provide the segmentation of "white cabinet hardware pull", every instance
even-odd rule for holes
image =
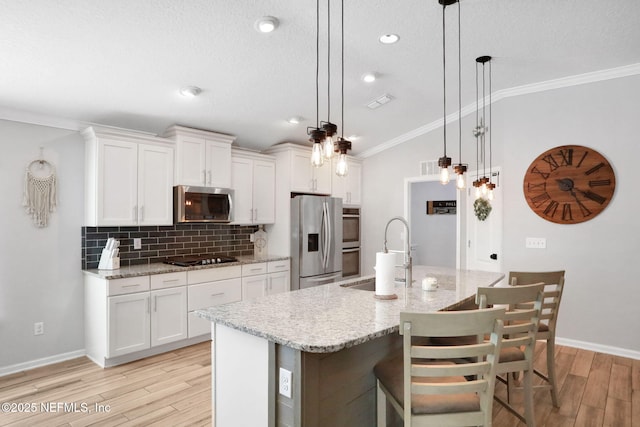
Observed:
[[[211,297],[215,297],[222,296],[226,293],[222,292],[221,292],[219,293],[211,294]]]
[[[126,288],[132,288],[140,286],[140,284],[130,284],[128,285],[124,285],[121,287]]]
[[[154,297],[154,312],[157,312],[157,300],[158,296],[156,294]]]
[[[206,170],[204,170],[202,171],[203,175],[203,182],[206,186],[207,181],[206,176]]]
[[[212,173],[210,169],[208,172],[208,184],[211,184],[212,182]]]
[[[163,280],[163,283],[170,283],[179,282],[180,279],[166,279],[168,280]]]

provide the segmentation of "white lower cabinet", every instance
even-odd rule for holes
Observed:
[[[108,321],[108,351],[106,357],[110,358],[137,351],[148,349],[150,344],[149,292],[138,293],[114,296],[108,298],[108,308],[107,313]]]
[[[193,311],[218,305],[289,290],[289,259],[247,264],[114,279],[105,279],[91,275],[85,275],[85,344],[87,356],[102,367],[112,366],[210,339],[211,322],[196,316]]]
[[[187,291],[186,287],[177,287],[154,291],[150,292],[151,346],[156,346],[188,338],[187,313]]]
[[[188,290],[188,334],[189,338],[211,333],[211,321],[196,316],[193,311],[217,305],[238,301],[242,300],[241,273],[241,266],[224,267],[189,271],[187,276]]]

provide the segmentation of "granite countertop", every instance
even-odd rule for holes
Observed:
[[[156,263],[123,267],[113,270],[105,270],[93,269],[83,270],[84,273],[108,280],[131,277],[161,274],[175,272],[182,272],[192,270],[227,267],[229,266],[291,259],[287,256],[269,256],[264,259],[256,259],[254,256],[248,255],[237,256],[238,261],[235,262],[185,267],[161,263]]]
[[[414,266],[412,272],[416,282],[406,290],[403,285],[396,285],[397,300],[379,300],[374,297],[374,292],[342,287],[341,284],[357,284],[375,276],[367,276],[325,285],[212,307],[194,312],[200,317],[302,351],[317,353],[332,353],[398,331],[400,311],[436,311],[446,308],[475,295],[477,287],[495,285],[505,276],[501,273],[486,272],[427,266]],[[436,291],[423,291],[419,283],[427,274],[437,278],[439,286]]]

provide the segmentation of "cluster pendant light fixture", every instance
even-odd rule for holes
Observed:
[[[311,164],[316,167],[321,167],[324,162],[324,156],[322,144],[326,137],[326,131],[320,127],[319,114],[319,64],[320,60],[319,55],[319,28],[320,24],[319,22],[320,18],[319,9],[319,0],[316,0],[316,73],[315,77],[316,81],[316,127],[307,127],[307,133],[310,137],[310,140],[313,144],[311,158]]]
[[[476,158],[478,178],[473,183],[476,198],[485,197],[491,201],[493,198],[493,190],[496,186],[492,181],[492,154],[491,131],[491,94],[492,90],[491,85],[491,56],[481,56],[476,59],[476,126],[473,133],[476,138]],[[485,70],[487,63],[489,67],[488,87],[489,95],[489,107],[488,124],[487,126],[486,103],[487,80]],[[482,108],[480,108],[479,99],[479,86],[478,82],[479,76],[478,68],[482,66],[481,80],[482,78]],[[487,132],[489,135],[489,171],[487,177],[486,162],[486,138]],[[483,176],[479,177],[480,173],[479,162],[482,157]]]
[[[460,11],[460,4],[458,0],[438,0],[439,4],[442,5],[442,35],[443,53],[442,57],[443,73],[443,145],[444,151],[443,156],[438,159],[438,165],[440,168],[440,182],[445,185],[449,183],[450,179],[450,173],[449,168],[452,164],[452,158],[447,156],[447,138],[446,119],[447,115],[446,102],[446,22],[445,15],[446,7],[458,3],[458,82],[459,104],[459,126],[461,131],[460,118],[461,120],[461,97],[460,93],[461,81],[461,72]],[[467,169],[467,165],[461,163],[461,143],[462,139],[461,132],[459,132],[459,141],[460,159],[458,164],[454,166],[454,171],[458,175],[457,182],[457,188],[464,188],[464,179],[463,175]]]
[[[334,153],[339,153],[339,158],[336,167],[336,174],[340,176],[345,176],[348,172],[346,157],[346,153],[351,147],[351,142],[344,139],[344,0],[341,1],[342,23],[342,115],[343,129],[342,136],[336,141],[338,130],[337,126],[330,121],[331,103],[330,97],[331,93],[331,80],[330,53],[331,49],[330,38],[331,17],[330,4],[331,0],[327,0],[327,112],[327,121],[319,121],[319,64],[320,60],[319,53],[319,0],[316,1],[317,12],[316,51],[317,60],[316,67],[316,128],[307,128],[307,132],[313,145],[311,157],[311,162],[314,167],[321,167],[325,160],[330,161],[334,157]]]

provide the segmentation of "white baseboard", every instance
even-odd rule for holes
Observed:
[[[608,354],[633,359],[640,360],[640,351],[636,351],[617,347],[609,346],[571,339],[556,337],[556,344],[571,347]]]
[[[85,356],[87,352],[83,349],[74,351],[25,362],[0,368],[0,377],[19,372],[56,363],[62,362],[68,360]]]

